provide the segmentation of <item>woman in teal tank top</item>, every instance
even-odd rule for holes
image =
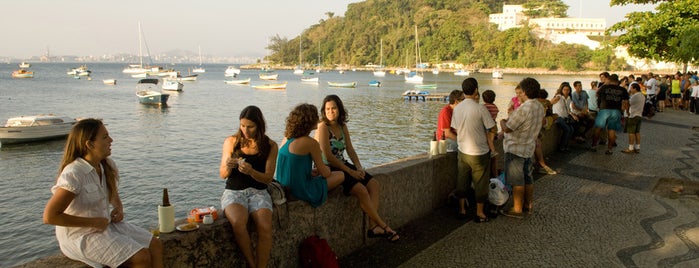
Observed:
[[[344,179],[343,173],[339,171],[333,172],[323,163],[320,146],[316,140],[308,136],[316,127],[319,120],[316,106],[309,104],[300,104],[292,110],[286,120],[285,136],[286,140],[278,152],[276,178],[283,185],[289,187],[291,193],[295,198],[309,202],[314,207],[318,207],[326,201],[328,191],[340,185]],[[315,163],[316,169],[312,168]]]

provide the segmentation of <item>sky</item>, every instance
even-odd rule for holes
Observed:
[[[299,35],[303,30],[327,17],[326,12],[333,12],[335,16],[344,16],[348,4],[358,2],[362,0],[237,0],[129,0],[107,1],[83,0],[34,0],[29,4],[25,1],[2,1],[3,14],[0,18],[0,32],[2,36],[0,43],[0,57],[25,58],[42,55],[48,50],[53,55],[98,56],[121,53],[138,54],[138,23],[140,22],[144,37],[152,54],[178,49],[197,52],[200,45],[203,55],[231,57],[260,57],[267,54],[265,48],[270,37],[277,35],[291,39]],[[609,0],[562,0],[569,6],[568,15],[572,17],[583,17],[606,18],[608,27],[621,20],[627,12],[653,10],[648,6],[609,7]]]

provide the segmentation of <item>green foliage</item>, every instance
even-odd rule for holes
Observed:
[[[534,0],[525,2],[522,6],[527,9],[524,13],[529,17],[534,18],[551,17],[555,17],[562,18],[567,17],[567,13],[568,5],[558,0]]]
[[[622,33],[616,41],[616,45],[626,46],[630,55],[640,58],[682,63],[696,61],[698,57],[699,46],[693,34],[699,26],[699,5],[696,4],[696,0],[668,0],[664,1],[652,0],[612,0],[610,4],[615,5],[657,3],[655,11],[641,12],[634,12],[627,15],[626,20],[619,22],[608,29],[608,33],[618,32]]]
[[[291,40],[277,36],[271,38],[268,48],[272,52],[266,59],[272,62],[285,65],[297,65],[299,60],[299,40],[301,45],[302,62],[306,65],[320,64],[327,67],[343,64],[358,66],[378,62],[381,56],[379,47],[382,39],[384,66],[413,66],[415,62],[415,38],[414,27],[417,26],[422,62],[438,63],[454,61],[475,68],[511,67],[520,68],[541,68],[573,70],[581,70],[592,58],[593,53],[587,47],[567,45],[555,45],[535,37],[526,26],[499,32],[495,24],[488,23],[488,14],[502,11],[503,0],[416,0],[404,1],[382,0],[369,0],[350,4],[343,17],[330,14],[318,24],[312,25],[299,36]],[[534,3],[545,8],[549,14],[561,17],[566,13],[567,6],[560,0],[542,0],[536,1],[516,0],[506,2],[510,4]]]

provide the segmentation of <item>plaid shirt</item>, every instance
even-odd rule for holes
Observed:
[[[511,153],[524,158],[530,158],[534,153],[536,143],[536,139],[541,129],[544,115],[545,114],[543,106],[538,103],[536,99],[530,99],[525,102],[510,115],[506,125],[513,132],[505,133],[503,144],[504,152]]]

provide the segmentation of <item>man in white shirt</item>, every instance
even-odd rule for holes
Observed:
[[[655,76],[651,71],[648,75],[648,79],[644,84],[646,88],[646,93],[647,97],[652,103],[656,113],[658,111],[656,94],[658,93],[659,88],[659,84]]]
[[[457,191],[459,199],[459,207],[458,218],[466,219],[465,201],[467,188],[473,185],[476,202],[476,216],[473,220],[478,223],[487,222],[489,219],[484,211],[484,205],[488,198],[489,189],[490,159],[491,152],[495,149],[489,147],[489,140],[493,140],[495,134],[488,130],[497,126],[486,107],[478,102],[479,98],[478,84],[475,78],[467,78],[462,83],[462,89],[465,95],[466,99],[454,107],[451,123],[451,127],[455,129],[457,134],[458,154],[458,162]]]
[[[645,102],[645,98],[641,92],[640,84],[634,82],[628,87],[630,88],[629,95],[630,93],[629,104],[625,112],[627,115],[625,126],[625,131],[628,133],[629,145],[628,149],[621,150],[625,154],[640,153],[640,130],[642,119],[642,113]]]

